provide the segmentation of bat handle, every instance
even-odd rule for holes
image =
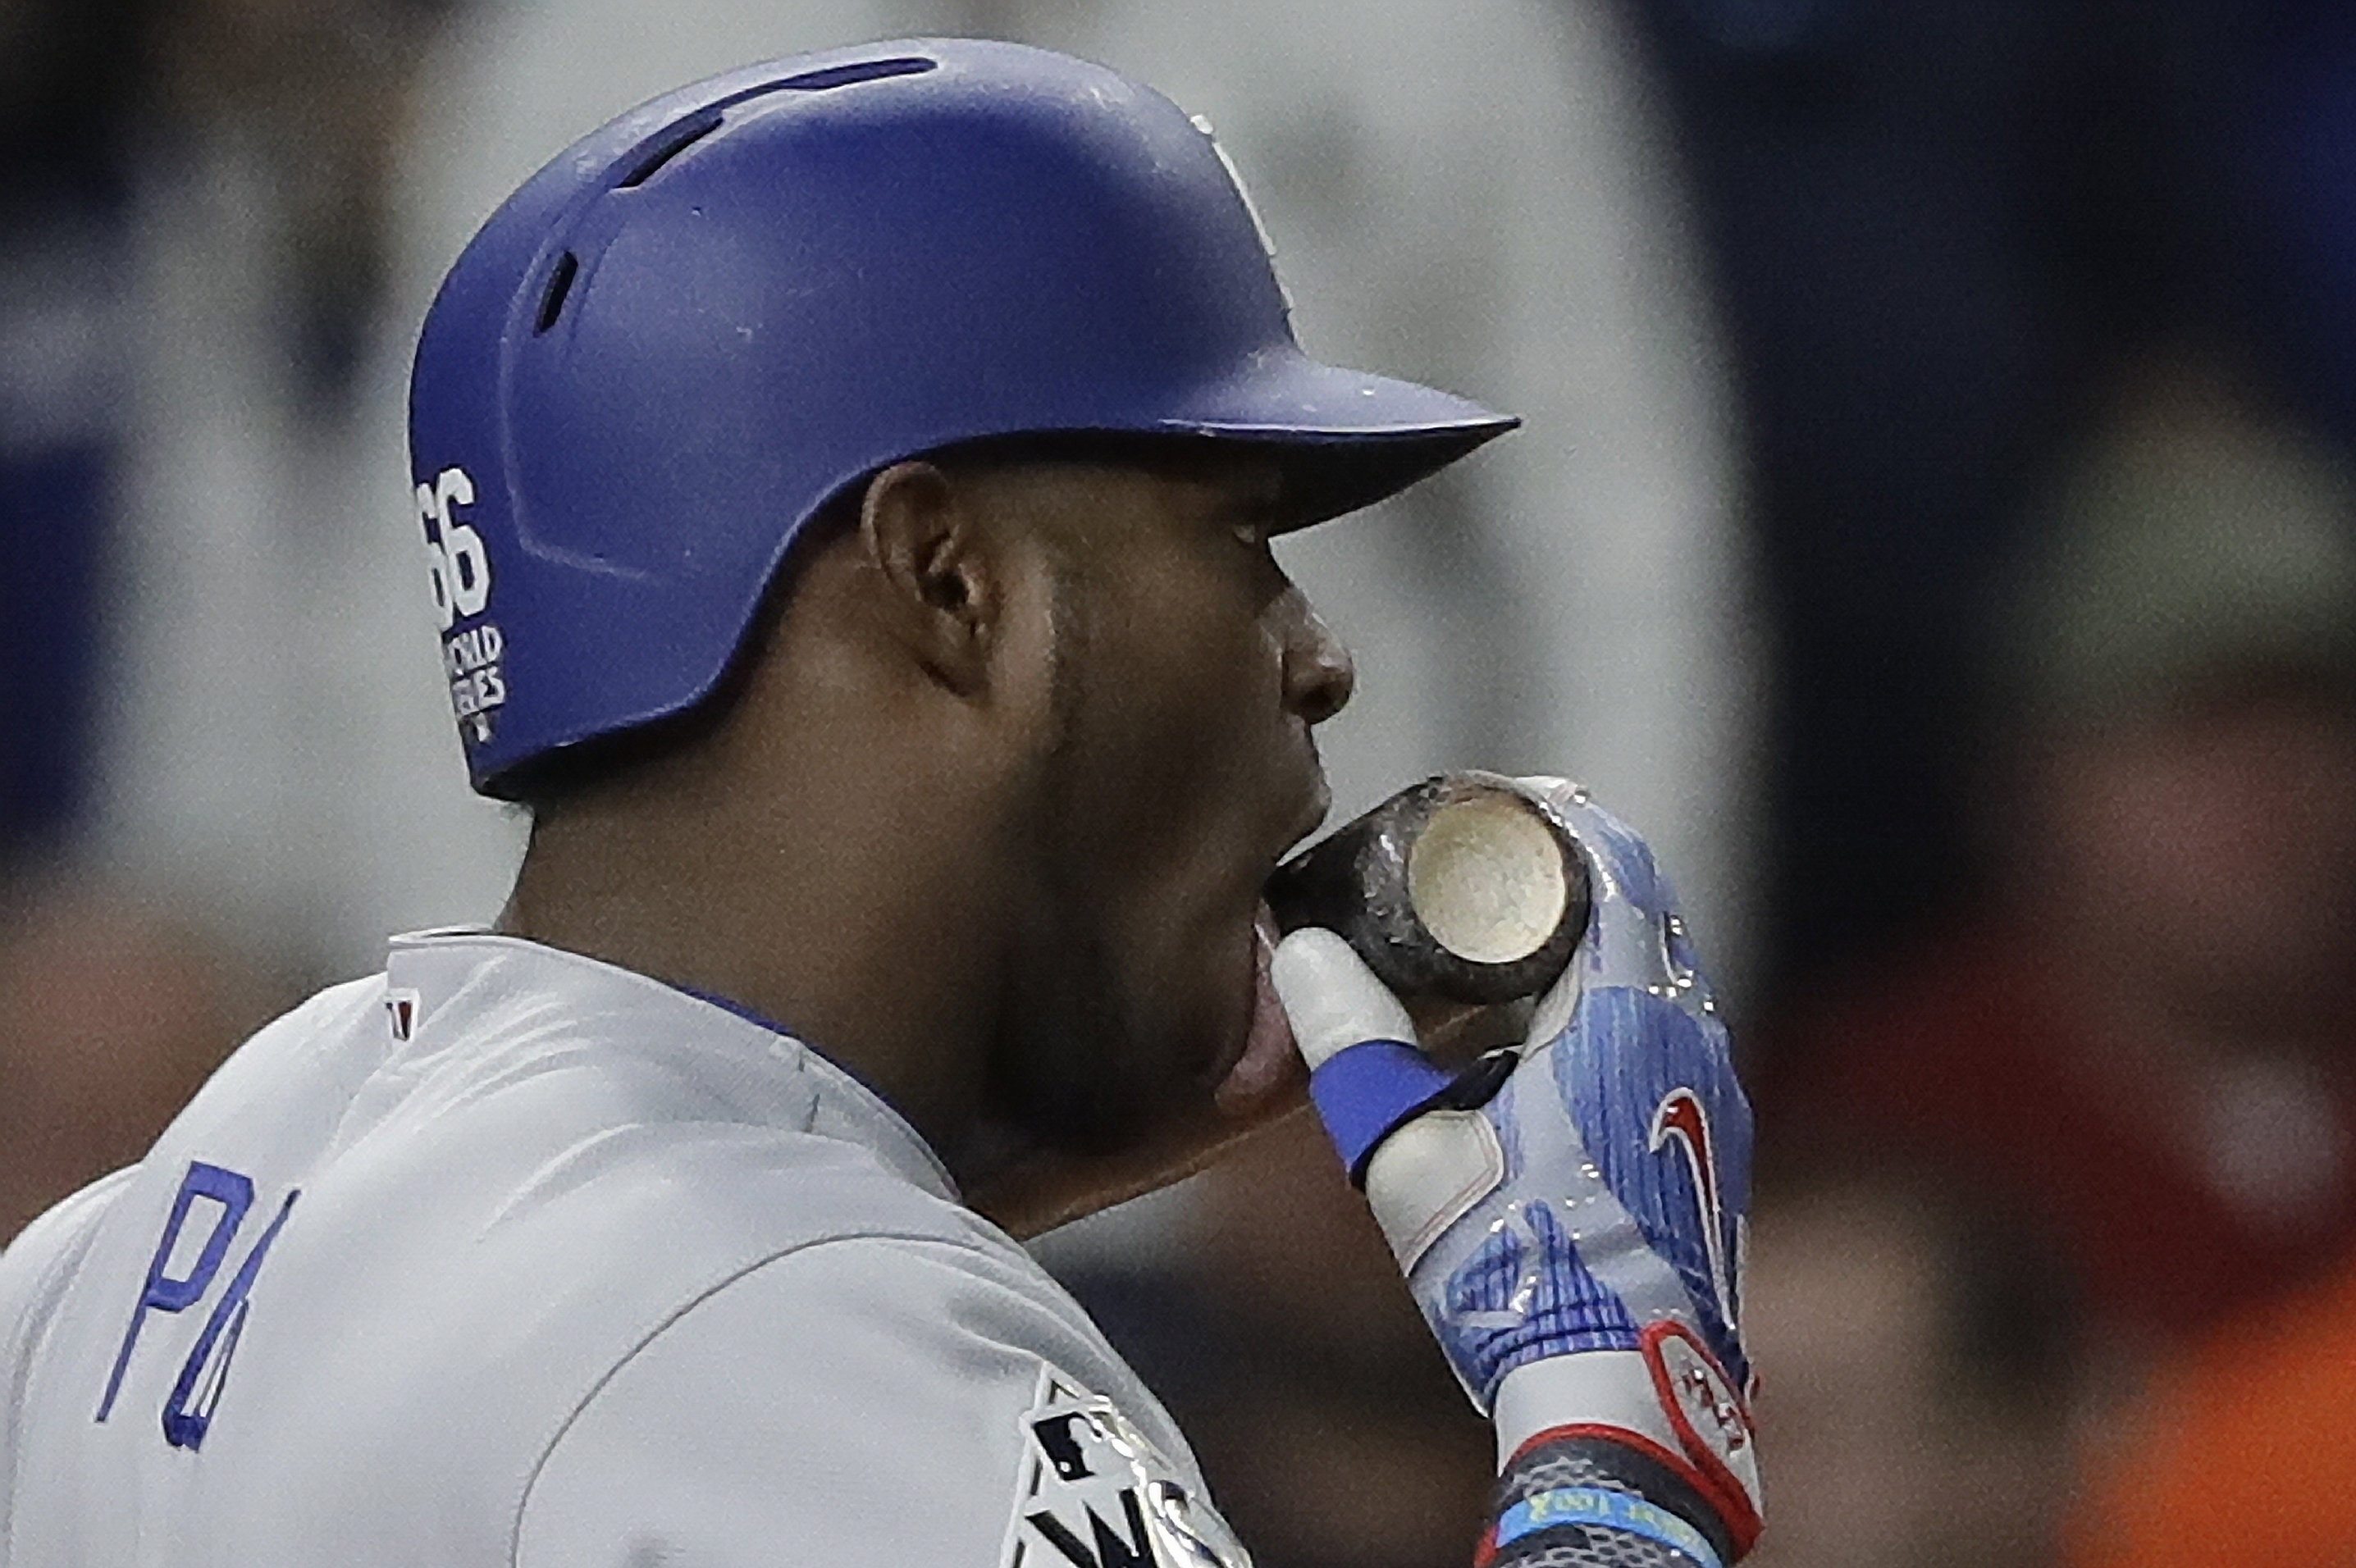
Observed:
[[[1408,1000],[1488,1007],[1535,997],[1560,976],[1589,921],[1591,899],[1585,859],[1569,830],[1551,810],[1497,774],[1462,771],[1442,773],[1401,791],[1280,867],[1267,886],[1267,900],[1281,931],[1316,924],[1338,932],[1392,989]]]

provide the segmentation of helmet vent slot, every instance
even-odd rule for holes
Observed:
[[[669,163],[722,124],[723,115],[718,106],[713,106],[671,128],[670,133],[656,144],[632,171],[616,186],[616,189],[630,189],[641,186]]]
[[[550,330],[558,319],[579,269],[578,260],[573,252],[567,251],[562,253],[552,272],[543,294],[534,334],[543,334]]]
[[[776,82],[776,89],[810,91],[823,91],[870,80],[928,72],[937,68],[937,62],[922,57],[895,57],[819,69]]]

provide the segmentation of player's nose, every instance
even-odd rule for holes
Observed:
[[[1297,589],[1290,592],[1283,673],[1284,697],[1288,709],[1300,715],[1312,726],[1321,724],[1344,709],[1355,689],[1355,665],[1344,645]]]

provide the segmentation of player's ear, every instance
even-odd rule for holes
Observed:
[[[986,680],[989,648],[1002,600],[999,566],[969,488],[931,463],[915,460],[894,464],[870,479],[862,497],[858,528],[860,544],[879,589],[877,607],[888,633],[903,645],[931,677],[961,697],[980,690]]]

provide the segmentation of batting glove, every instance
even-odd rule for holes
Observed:
[[[1518,782],[1575,836],[1590,864],[1594,912],[1568,970],[1538,1004],[1525,1044],[1450,1074],[1421,1053],[1407,1010],[1337,934],[1313,927],[1294,932],[1278,946],[1271,975],[1312,1072],[1312,1093],[1339,1153],[1366,1197],[1447,1359],[1476,1406],[1495,1422],[1506,1460],[1543,1437],[1608,1436],[1671,1467],[1719,1516],[1739,1553],[1759,1531],[1760,1492],[1739,1316],[1752,1127],[1722,1026],[1666,883],[1636,834],[1558,778]]]

